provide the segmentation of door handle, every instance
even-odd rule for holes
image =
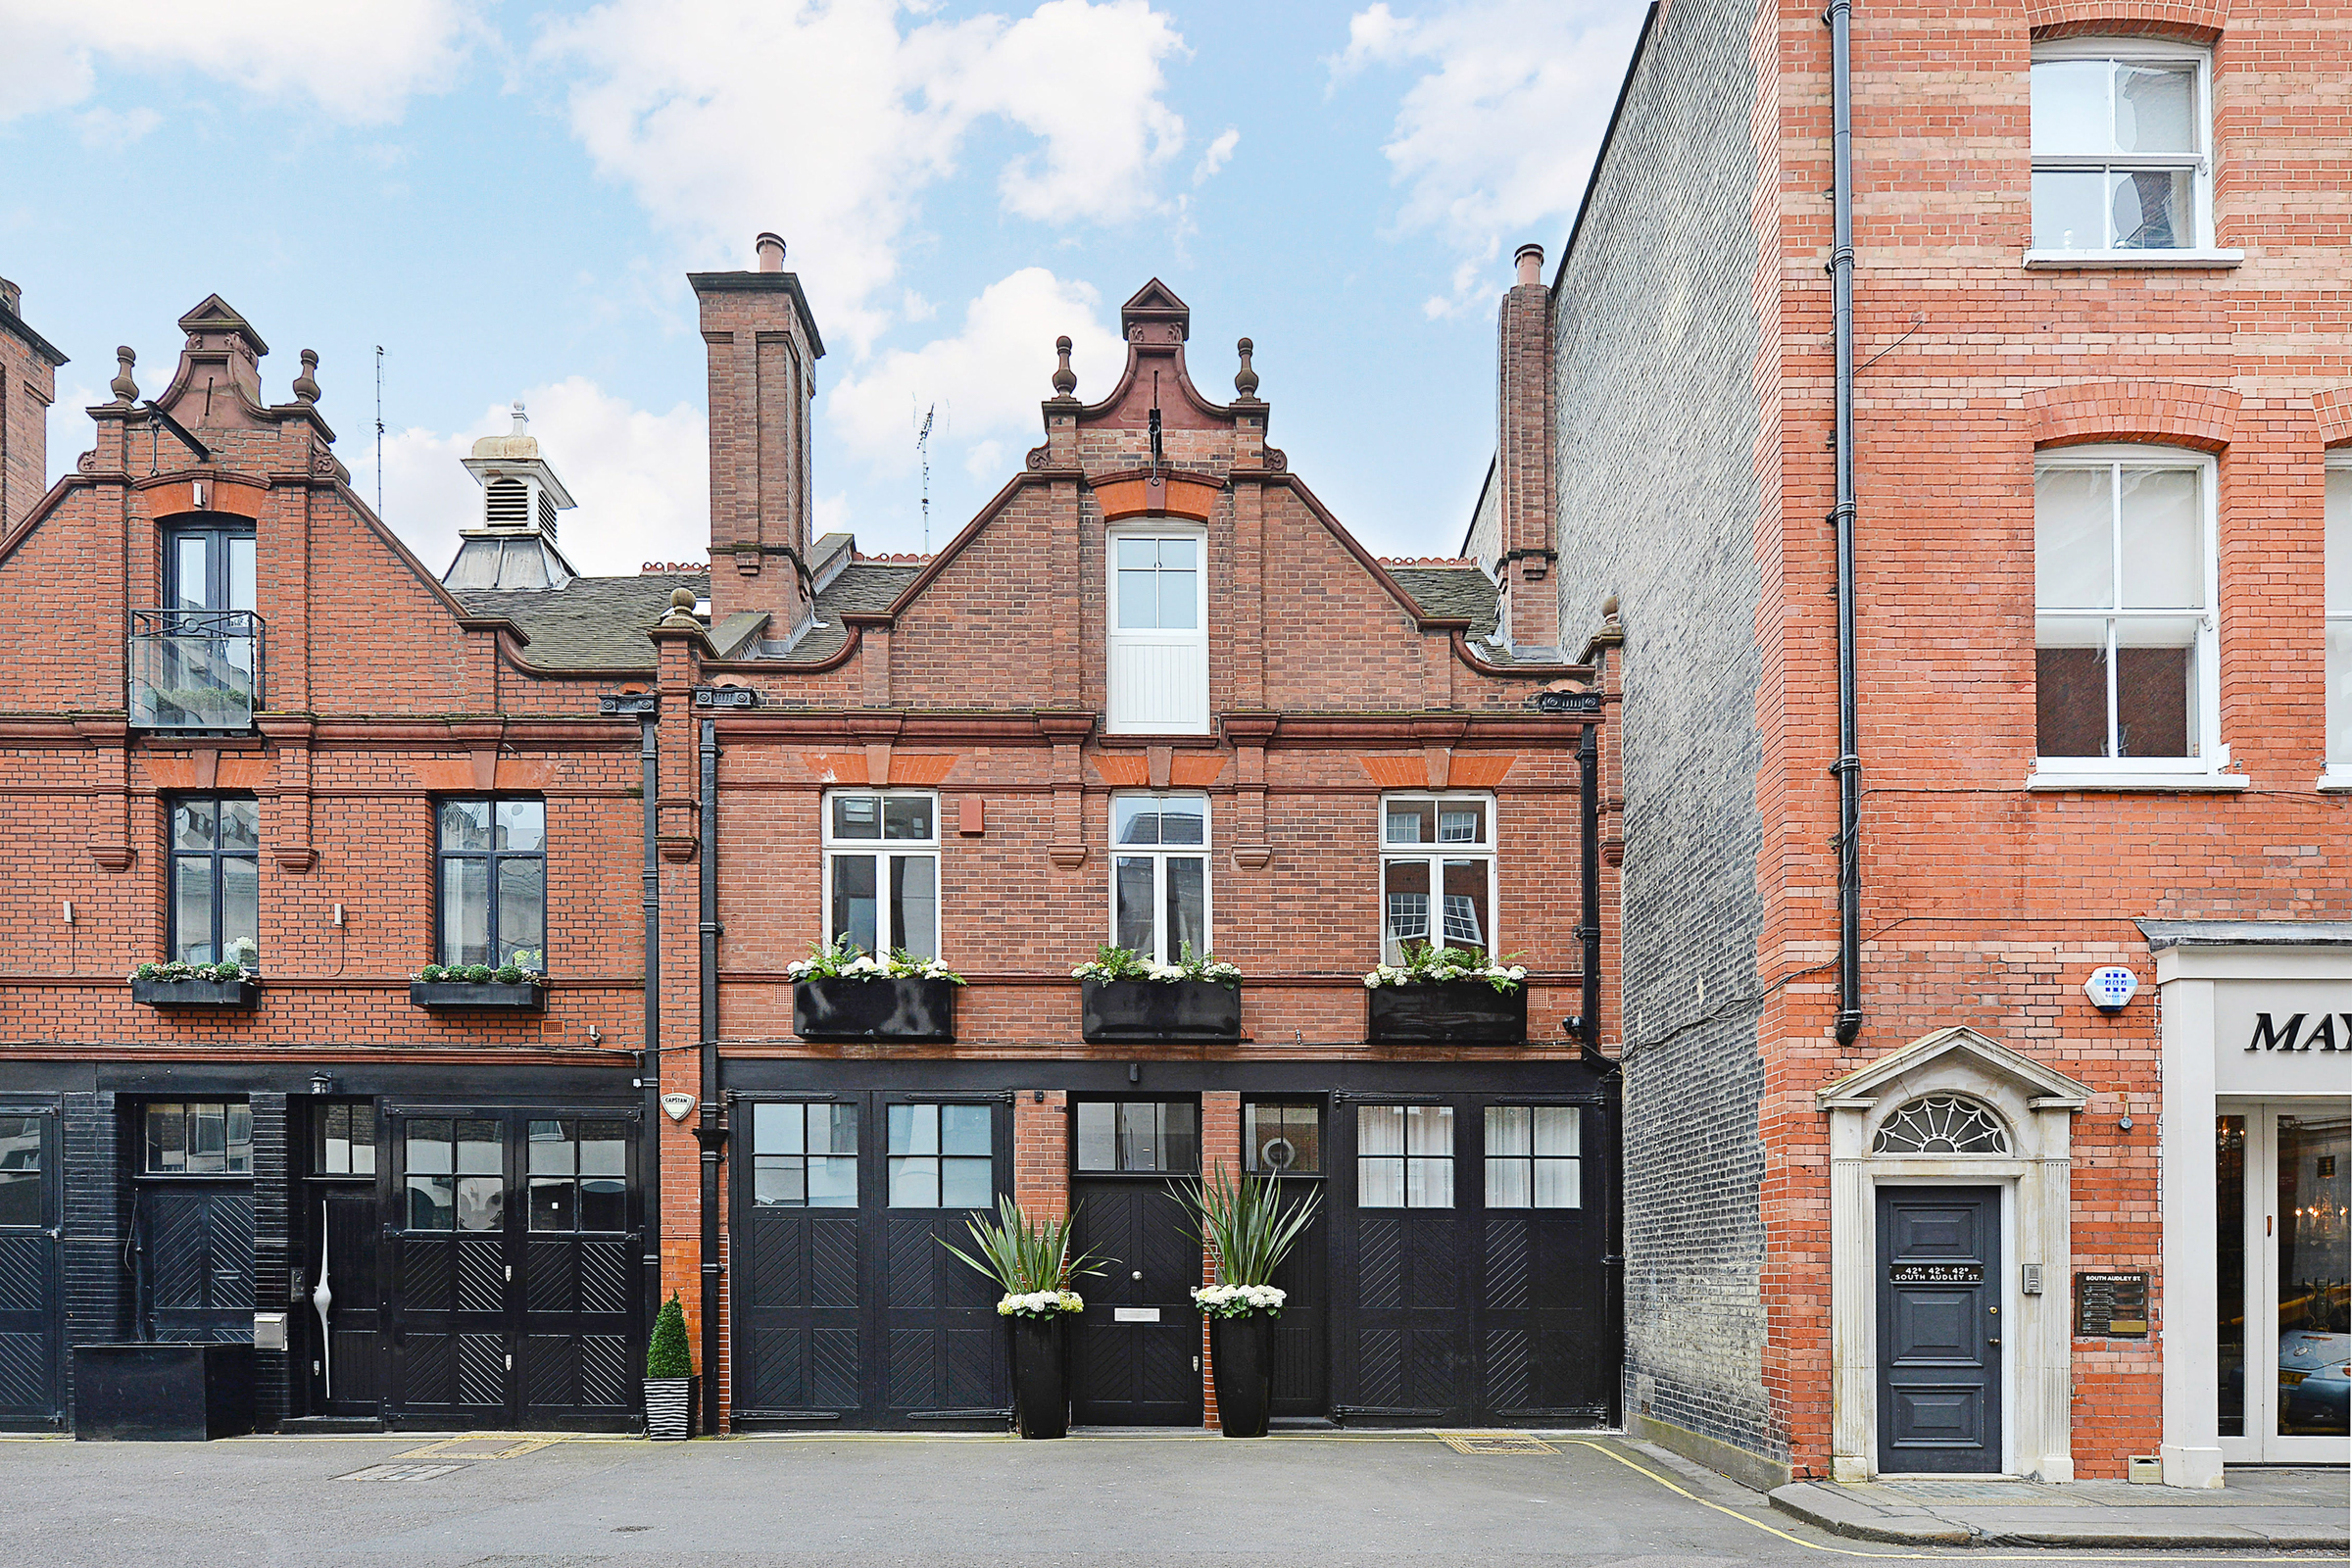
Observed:
[[[1999,1347],[2002,1343],[2000,1339],[1996,1337],[1989,1337],[1985,1342],[1988,1347]]]

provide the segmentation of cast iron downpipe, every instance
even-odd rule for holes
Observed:
[[[643,931],[645,967],[640,1082],[643,1091],[640,1188],[647,1321],[649,1329],[661,1306],[660,1189],[662,1113],[661,1109],[660,987],[662,953],[659,922],[660,889],[658,842],[658,713],[641,716],[641,787],[643,798]]]
[[[1588,723],[1582,726],[1578,752],[1581,830],[1580,857],[1581,908],[1580,912],[1581,971],[1579,1034],[1587,1054],[1598,1051],[1599,1027],[1601,927],[1598,883],[1598,833],[1597,724]]]
[[[1856,689],[1854,535],[1857,513],[1854,451],[1853,284],[1850,38],[1850,0],[1832,0],[1824,17],[1832,32],[1834,245],[1828,269],[1833,281],[1836,426],[1836,501],[1832,518],[1836,543],[1837,646],[1838,755],[1831,769],[1838,785],[1838,1008],[1835,1029],[1839,1045],[1851,1045],[1864,1021],[1860,1001],[1859,761]]]
[[[701,1222],[703,1429],[708,1436],[719,1433],[716,1368],[720,1349],[720,1162],[728,1132],[719,1117],[717,1042],[718,1004],[716,894],[716,776],[717,745],[714,718],[702,719],[699,750],[700,776],[699,932],[700,941],[699,1077],[700,1111],[696,1135],[701,1147]]]

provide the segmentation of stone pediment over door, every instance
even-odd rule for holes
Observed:
[[[2091,1097],[2092,1089],[1969,1027],[1955,1026],[1931,1033],[1823,1087],[1816,1094],[1817,1108],[1823,1111],[1891,1109],[1914,1099],[1938,1092],[1964,1094],[1995,1101],[2014,1126],[2023,1126],[2035,1111],[2083,1109]]]

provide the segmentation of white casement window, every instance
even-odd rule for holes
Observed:
[[[1162,964],[1180,963],[1187,947],[1200,956],[1211,952],[1208,874],[1209,813],[1207,798],[1200,795],[1137,795],[1112,798],[1111,943]]]
[[[1357,1203],[1360,1208],[1452,1208],[1454,1204],[1454,1108],[1446,1104],[1365,1104],[1357,1107]]]
[[[2203,455],[2151,448],[2098,447],[2045,452],[2035,467],[2036,784],[2053,787],[2205,778],[2216,783],[2229,756],[2217,735],[2215,465]]]
[[[1207,663],[1205,540],[1200,531],[1111,532],[1107,538],[1108,581],[1106,731],[1117,733],[1207,733],[1209,726]]]
[[[1494,802],[1490,796],[1390,796],[1382,802],[1382,961],[1396,964],[1407,944],[1472,949],[1483,956],[1494,953],[1495,826]]]
[[[2154,40],[2068,39],[2035,47],[2031,68],[2033,240],[2028,262],[2088,257],[2161,262],[2167,252],[2209,252],[2212,245],[2210,59],[2203,49]]]
[[[2326,771],[2320,782],[2323,789],[2352,789],[2352,451],[2330,457],[2326,469],[2324,597],[2325,611]]]
[[[825,797],[823,837],[826,906],[825,934],[829,943],[845,937],[871,955],[903,949],[919,957],[939,956],[939,851],[937,799],[930,793],[844,791]]]

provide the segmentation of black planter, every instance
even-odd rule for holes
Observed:
[[[1210,1317],[1209,1330],[1212,1376],[1222,1435],[1229,1438],[1262,1437],[1267,1431],[1270,1413],[1274,1315],[1254,1312],[1239,1317]]]
[[[647,1436],[654,1441],[685,1441],[692,1438],[695,1432],[699,1376],[691,1375],[681,1378],[645,1378],[644,1391]]]
[[[1023,1315],[1009,1317],[1015,1429],[1023,1439],[1058,1439],[1067,1436],[1069,1409],[1064,1314],[1057,1312],[1043,1318]]]
[[[255,1348],[249,1343],[207,1343],[88,1344],[74,1348],[74,1436],[84,1441],[200,1441],[253,1432],[255,1409]]]
[[[1499,993],[1484,981],[1370,987],[1368,1040],[1379,1043],[1524,1045],[1527,1034],[1527,994],[1524,984]]]
[[[413,1004],[434,1010],[494,1010],[543,1012],[545,988],[541,982],[527,980],[517,983],[448,981],[412,981],[409,995]]]
[[[189,978],[173,979],[147,979],[133,978],[130,983],[133,1003],[160,1007],[252,1008],[257,1004],[261,986],[251,979],[228,980]]]
[[[794,1029],[804,1039],[878,1039],[938,1042],[953,1042],[956,984],[946,979],[830,977],[798,982],[794,990]]]
[[[1082,1039],[1093,1042],[1234,1041],[1241,1036],[1240,987],[1208,981],[1089,980],[1082,981]]]

